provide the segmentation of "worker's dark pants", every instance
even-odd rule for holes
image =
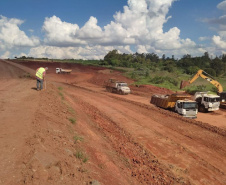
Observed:
[[[37,90],[42,90],[43,88],[43,80],[39,79],[37,79]]]

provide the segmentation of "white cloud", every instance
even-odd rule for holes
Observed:
[[[75,38],[76,33],[79,29],[79,27],[77,24],[73,24],[65,22],[62,22],[61,19],[55,16],[50,17],[52,18],[45,18],[45,20],[42,28],[45,33],[45,36],[44,41],[46,45],[61,46],[71,46],[83,44],[86,44],[86,42],[79,39]]]
[[[199,37],[199,40],[202,41],[210,40],[210,38],[208,37]]]
[[[24,21],[17,19],[8,19],[4,17],[1,17],[0,22],[0,48],[3,49],[22,46],[32,47],[28,56],[55,58],[80,58],[87,59],[91,58],[100,59],[104,57],[110,49],[117,49],[121,52],[129,53],[132,52],[130,48],[136,48],[138,52],[147,53],[155,52],[160,55],[165,54],[171,54],[181,56],[188,53],[200,55],[203,54],[203,50],[197,46],[195,42],[189,39],[180,39],[180,30],[178,27],[174,27],[165,32],[163,30],[163,25],[172,17],[168,16],[169,10],[175,0],[128,0],[128,5],[124,7],[122,12],[116,12],[113,16],[114,19],[106,25],[101,28],[98,24],[97,18],[91,16],[87,22],[81,28],[76,24],[62,21],[59,17],[55,16],[45,18],[42,28],[44,35],[42,46],[38,38],[33,37],[29,37],[22,31],[18,28]],[[224,6],[224,3],[218,5],[222,10]],[[224,35],[223,31],[221,34]]]
[[[98,45],[94,47],[87,46],[83,47],[65,47],[47,46],[41,46],[33,48],[30,51],[29,56],[37,57],[42,58],[48,58],[69,59],[73,58],[78,59],[95,59],[100,60],[98,59],[103,59],[106,54],[114,49],[117,49],[119,52],[124,53],[128,53],[132,52],[129,46],[127,46],[121,47],[123,46],[117,47],[109,46],[107,47]]]
[[[226,1],[224,1],[220,3],[216,6],[218,7],[216,8],[226,11]]]
[[[40,44],[39,39],[36,37],[31,37],[29,38],[24,32],[19,29],[19,27],[24,21],[17,19],[11,18],[13,19],[9,19],[3,16],[0,16],[0,43],[4,45],[5,46],[1,48],[4,49],[10,49],[14,47],[31,47],[36,46]]]
[[[222,54],[226,52],[226,15],[223,15],[219,17],[209,21],[210,23],[214,23],[217,28],[218,32],[217,30],[218,35],[214,35],[212,38],[213,47],[215,48],[215,51],[221,52],[218,54]],[[222,10],[226,11],[226,1],[223,1],[217,5],[217,8]]]
[[[11,52],[7,51],[1,56],[0,57],[0,58],[4,59],[8,59],[10,57],[10,53]]]
[[[150,52],[173,53],[175,52],[181,55],[185,54],[178,52],[197,52],[197,47],[195,43],[189,39],[180,39],[180,29],[176,27],[172,28],[167,32],[163,32],[163,26],[171,16],[167,16],[170,7],[175,0],[161,0],[163,1],[155,0],[128,0],[128,5],[124,7],[123,12],[116,12],[114,16],[114,20],[102,28],[97,25],[98,22],[96,18],[91,16],[90,18],[81,29],[75,24],[63,22],[58,17],[54,16],[45,20],[43,27],[45,34],[45,38],[44,40],[46,44],[58,47],[63,46],[75,46],[96,47],[97,45],[117,47],[131,45],[137,46],[137,51]]]
[[[96,18],[91,16],[89,20],[78,32],[78,37],[81,39],[100,39],[102,36],[103,35],[101,27],[100,28],[97,24],[97,20]]]
[[[214,35],[212,39],[214,43],[217,47],[221,49],[225,49],[226,47],[226,41],[221,39],[221,37],[220,36],[216,36]]]

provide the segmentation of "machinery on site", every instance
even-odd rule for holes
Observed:
[[[172,110],[176,112],[184,117],[191,118],[197,118],[198,107],[196,101],[190,99],[191,97],[192,96],[181,94],[173,94],[169,95],[153,95],[151,98],[150,103],[162,108]]]
[[[59,74],[61,73],[68,74],[72,72],[72,69],[66,69],[60,68],[56,68],[56,73]]]
[[[204,71],[200,69],[193,77],[191,80],[187,81],[181,81],[180,89],[181,89],[189,85],[195,81],[198,77],[200,77],[206,80],[217,88],[219,97],[220,97],[220,106],[221,108],[225,108],[226,110],[226,92],[223,92],[223,88],[221,84],[217,81],[210,75]],[[206,93],[202,93],[206,98],[203,99],[209,98],[206,96],[210,96]],[[202,104],[203,106],[204,104],[204,100]],[[205,105],[204,107],[206,107]]]
[[[197,102],[198,106],[198,110],[199,112],[203,112],[214,111],[219,110],[220,104],[220,96],[211,94],[208,94],[208,92],[196,92],[194,96],[194,100]]]
[[[131,92],[130,88],[129,88],[127,83],[122,81],[117,81],[116,79],[112,79],[112,78],[105,82],[105,85],[104,85],[107,91],[110,92],[114,93],[118,93],[122,95],[126,95],[131,93]]]

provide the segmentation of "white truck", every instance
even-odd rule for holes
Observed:
[[[220,96],[211,94],[208,94],[208,92],[196,92],[194,96],[194,100],[198,103],[198,108],[199,112],[203,112],[214,111],[219,110],[220,104]]]
[[[66,69],[60,68],[56,68],[56,72],[57,74],[62,73],[64,73],[68,74],[72,72],[72,69]]]
[[[108,92],[113,92],[118,93],[122,95],[126,95],[131,93],[131,91],[126,82],[118,81],[115,79],[110,79],[106,82],[105,83],[105,87]]]
[[[197,103],[195,101],[189,100],[177,100],[175,107],[175,112],[176,112],[184,117],[190,118],[194,119],[197,118],[198,108]]]
[[[189,99],[192,96],[180,94],[172,94],[170,95],[153,95],[151,98],[150,103],[162,108],[174,111],[186,118],[193,118],[191,119],[197,118],[197,113],[198,111],[197,106],[197,102]]]

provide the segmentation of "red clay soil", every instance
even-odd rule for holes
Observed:
[[[152,94],[168,94],[173,93],[166,89],[153,86],[144,86],[136,87],[131,85],[133,81],[122,76],[120,72],[98,67],[84,66],[77,64],[61,64],[53,62],[46,63],[33,61],[29,62],[13,62],[0,60],[0,129],[1,149],[0,158],[1,162],[0,169],[0,184],[101,184],[107,185],[174,184],[226,184],[226,111],[220,110],[213,113],[199,114],[196,120],[186,119],[175,113],[155,107],[149,103]],[[103,87],[104,81],[110,78],[116,78],[127,82],[133,91],[131,95],[120,95],[107,92]],[[37,67],[48,67],[46,89],[40,92],[35,89],[36,79],[28,78],[27,71],[33,76]],[[69,68],[73,70],[71,74],[55,74],[55,67]]]

